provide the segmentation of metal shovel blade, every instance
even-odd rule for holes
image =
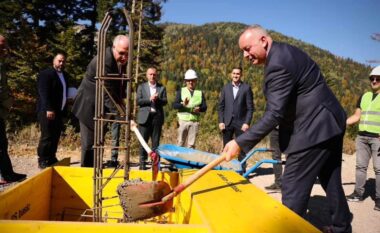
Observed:
[[[121,206],[122,206],[125,218],[128,222],[146,219],[160,215],[165,213],[171,210],[173,205],[173,201],[171,200],[160,205],[150,206],[142,206],[142,204],[147,203],[156,202],[160,202],[162,198],[171,192],[171,188],[166,182],[160,181],[149,182],[145,182],[140,179],[126,181],[118,186],[117,190],[119,197]]]

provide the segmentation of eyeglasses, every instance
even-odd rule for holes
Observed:
[[[368,79],[372,82],[377,81],[375,82],[380,82],[380,77],[371,77]]]

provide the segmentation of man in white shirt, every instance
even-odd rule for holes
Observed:
[[[41,135],[37,149],[38,159],[38,164],[41,169],[50,166],[58,161],[56,157],[56,153],[60,136],[63,126],[62,116],[66,106],[67,94],[67,86],[68,74],[63,71],[66,59],[64,54],[58,53],[53,60],[53,67],[50,67],[40,72],[37,78],[38,88],[38,96],[37,107],[39,126],[40,124]]]
[[[146,73],[147,81],[139,85],[137,91],[137,103],[139,107],[137,118],[137,122],[139,125],[139,129],[145,141],[148,141],[150,137],[152,141],[152,149],[155,150],[159,145],[160,138],[161,134],[162,126],[164,122],[164,115],[163,106],[167,104],[167,98],[166,91],[165,87],[161,84],[157,82],[157,69],[153,67],[148,68]],[[140,170],[145,170],[146,166],[147,154],[144,149],[140,145]]]

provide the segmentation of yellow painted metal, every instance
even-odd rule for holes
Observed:
[[[53,168],[49,168],[44,170],[38,175],[28,179],[7,190],[0,194],[0,219],[10,219],[15,220],[19,219],[28,220],[48,220],[49,218],[51,186]]]
[[[103,214],[105,218],[105,223],[93,223],[91,218],[80,217],[86,209],[90,209],[93,205],[93,185],[92,176],[93,172],[92,168],[54,167],[45,170],[41,173],[0,194],[0,219],[21,219],[17,221],[7,220],[0,220],[0,229],[1,233],[14,232],[81,232],[138,232],[257,232],[319,232],[317,229],[233,171],[210,171],[174,199],[174,211],[150,220],[133,223],[115,223],[122,218],[122,212],[116,192],[117,186],[123,182],[122,171],[113,178],[103,191],[103,195],[106,199],[103,203]],[[159,173],[158,180],[163,180],[173,187],[193,174],[194,170],[182,170],[179,174],[170,172]],[[140,178],[147,181],[151,179],[151,171],[145,171],[131,170],[129,179]],[[109,176],[113,170],[105,168],[104,177]],[[46,220],[44,221],[22,221],[24,220]]]
[[[41,221],[26,221],[20,220],[15,223],[15,221],[3,220],[0,223],[0,229],[2,233],[16,233],[20,232],[25,233],[74,233],[128,233],[192,233],[209,233],[207,227],[200,225],[158,224],[151,224],[153,223],[145,224],[134,224],[112,223],[100,223],[78,222],[63,222]]]
[[[192,206],[191,210],[197,209],[202,219],[202,222],[210,228],[210,232],[255,232],[259,233],[264,232],[278,233],[289,232],[295,233],[300,232],[320,232],[319,230],[290,210],[245,179],[236,173],[231,171],[220,171],[214,170],[205,174],[204,176],[191,186],[186,194],[179,197],[179,202],[183,201],[183,196],[192,194]],[[194,172],[190,170],[182,170],[182,173],[179,175],[180,179],[185,179]]]

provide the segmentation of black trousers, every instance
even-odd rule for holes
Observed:
[[[153,151],[159,146],[161,133],[162,131],[162,121],[157,113],[150,113],[148,118],[145,124],[139,124],[139,128],[138,128],[141,134],[146,142],[151,138],[152,144],[152,149]],[[141,145],[140,146],[140,155],[139,160],[140,158],[140,164],[144,163],[147,159],[147,153]]]
[[[92,128],[87,127],[86,125],[79,121],[80,125],[80,130],[81,150],[81,167],[94,167],[94,150],[93,148],[95,135],[94,133],[94,129]],[[103,137],[104,137],[108,130],[107,129],[107,125],[106,123],[103,127]]]
[[[6,128],[4,119],[0,118],[0,174],[5,176],[10,175],[13,173],[13,170],[10,158],[9,159],[8,148],[8,142],[6,134]]]
[[[232,122],[228,126],[226,125],[224,130],[222,131],[223,137],[223,146],[224,146],[230,141],[244,133],[241,129],[242,125],[240,124],[238,124],[232,120]],[[240,161],[242,161],[245,157],[246,155],[243,151],[239,154],[238,159]],[[243,170],[245,170],[245,168],[246,164],[243,164]]]
[[[56,112],[54,120],[48,120],[46,116],[46,111],[38,112],[38,117],[40,128],[41,134],[37,150],[38,156],[38,161],[40,162],[45,161],[48,165],[52,161],[56,160],[56,153],[63,125],[62,115]]]
[[[311,191],[317,177],[319,178],[321,185],[325,191],[333,226],[334,233],[345,232],[351,232],[350,216],[350,212],[342,185],[341,178],[342,149],[343,139],[343,135],[339,135],[313,147],[299,152],[288,154],[283,176],[282,179],[282,203],[299,215],[304,216],[306,212]]]
[[[89,128],[84,124],[80,121],[80,129],[81,149],[81,167],[93,167],[94,165],[94,152],[93,148],[94,142],[94,129],[90,128]]]
[[[272,153],[272,159],[275,160],[281,161],[281,151],[279,145],[279,131],[278,129],[274,129],[270,134],[270,146],[272,150],[275,150]],[[273,164],[273,170],[275,178],[275,183],[281,186],[282,184],[281,178],[282,176],[282,164],[280,163],[276,164]]]

